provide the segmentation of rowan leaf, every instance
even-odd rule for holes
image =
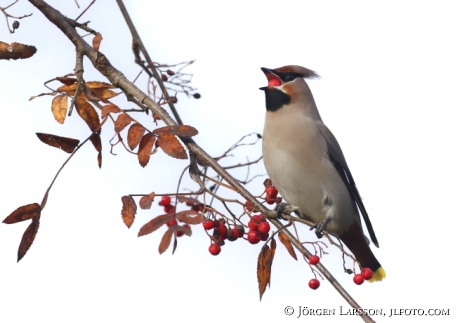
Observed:
[[[66,116],[68,106],[67,95],[58,95],[53,99],[51,109],[54,117],[58,123],[63,124]]]
[[[152,150],[153,145],[155,142],[155,136],[151,133],[147,133],[147,134],[143,136],[141,140],[139,145],[138,158],[139,162],[142,167],[144,167],[148,164]]]
[[[187,159],[187,155],[185,150],[178,140],[173,134],[166,133],[164,134],[160,134],[158,138],[158,144],[161,149],[166,153],[171,156],[175,158],[182,159]]]
[[[176,225],[175,228],[176,232],[182,231],[185,235],[190,236],[192,235],[192,232],[190,226],[184,226],[186,225],[182,226]]]
[[[193,210],[184,210],[186,211],[181,211],[176,214],[176,218],[181,222],[188,224],[194,225],[199,224],[205,221],[205,219],[206,219],[204,215]]]
[[[94,50],[99,51],[100,45],[101,42],[103,38],[101,34],[100,33],[96,33],[96,34],[92,41],[92,45]]]
[[[80,141],[76,139],[58,136],[49,134],[41,133],[36,133],[37,137],[43,142],[48,145],[58,148],[68,153],[72,153],[78,145]]]
[[[41,211],[41,206],[37,203],[33,203],[31,204],[25,205],[18,208],[3,220],[3,223],[7,224],[11,224],[31,219],[36,217],[40,215]]]
[[[104,106],[103,107],[101,113],[101,117],[102,119],[106,117],[109,113],[118,113],[122,110],[120,108],[113,104],[108,104]]]
[[[143,209],[150,209],[156,193],[152,192],[148,195],[146,196],[144,196],[140,199],[139,204],[142,210]]]
[[[99,151],[97,159],[98,161],[98,167],[101,168],[102,164],[102,153],[100,152]]]
[[[115,128],[115,132],[121,132],[126,126],[130,124],[132,120],[130,116],[128,114],[122,113],[124,114],[120,114],[115,122],[114,126]]]
[[[71,85],[77,82],[77,79],[76,78],[64,77],[56,77],[56,81],[57,80],[66,85]]]
[[[24,59],[29,58],[35,54],[37,50],[35,46],[26,45],[14,42],[10,44],[5,43],[0,41],[0,59],[7,60],[12,59],[16,60],[17,59]]]
[[[92,90],[94,89],[103,88],[109,89],[110,88],[117,88],[113,85],[108,83],[96,81],[89,81],[91,82],[86,82],[87,87]]]
[[[160,254],[164,253],[164,251],[166,251],[169,246],[171,242],[171,240],[174,230],[174,226],[170,226],[164,234],[159,245],[159,249],[158,249]]]
[[[93,132],[99,130],[100,130],[100,122],[99,117],[93,106],[79,96],[75,99],[75,103],[76,109],[81,118],[86,122],[88,126]]]
[[[297,257],[293,247],[289,239],[285,233],[281,231],[278,235],[278,237],[280,241],[286,248],[290,255],[296,260],[297,260]]]
[[[118,93],[113,91],[106,88],[94,88],[89,91],[94,95],[101,99],[103,102],[108,99],[118,96]]]
[[[259,294],[261,299],[267,287],[270,283],[271,273],[271,267],[273,262],[276,245],[276,241],[274,244],[272,239],[271,248],[266,245],[263,246],[260,253],[258,258],[257,269],[257,276],[259,284]]]
[[[40,216],[38,216],[33,218],[31,224],[28,226],[23,235],[18,249],[18,257],[17,261],[19,262],[24,256],[29,249],[33,242],[35,238],[37,231],[38,231],[39,223]]]
[[[100,134],[96,133],[93,133],[89,138],[95,148],[98,152],[101,152],[102,148],[102,146]]]
[[[163,214],[165,215],[160,215],[151,220],[142,226],[140,230],[139,229],[138,237],[143,236],[149,234],[153,232],[169,221],[173,218],[173,214]]]
[[[128,133],[127,139],[129,148],[132,150],[137,147],[137,146],[141,140],[145,132],[145,128],[140,124],[137,122],[130,126]]]
[[[177,198],[180,203],[186,203],[190,206],[196,204],[203,204],[200,201],[194,198],[187,197],[183,196],[178,196]]]
[[[124,196],[122,198],[121,197],[123,205],[122,210],[121,212],[123,221],[128,228],[130,228],[134,221],[136,212],[137,211],[137,207],[134,200],[131,196]]]
[[[194,136],[198,134],[198,131],[194,127],[186,125],[177,125],[175,126],[167,126],[155,129],[153,133],[157,135],[164,134],[171,134],[179,136]]]

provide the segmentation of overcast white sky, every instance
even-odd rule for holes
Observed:
[[[193,83],[202,95],[200,101],[179,97],[178,109],[184,121],[200,130],[196,142],[216,157],[246,133],[262,132],[265,110],[264,95],[258,88],[267,84],[260,67],[274,68],[295,63],[317,71],[322,78],[309,82],[324,121],[338,138],[370,215],[381,247],[374,252],[388,274],[384,282],[354,286],[351,276],[343,274],[339,252],[332,251],[322,261],[363,308],[384,309],[388,317],[373,317],[378,322],[458,322],[459,281],[456,261],[459,218],[459,125],[460,23],[458,16],[460,5],[455,1],[388,1],[380,3],[359,1],[290,1],[288,5],[273,1],[126,1],[126,5],[154,61],[169,63],[197,59],[188,71],[194,74]],[[272,285],[259,302],[255,265],[261,245],[251,246],[244,240],[226,244],[218,258],[207,252],[209,242],[200,226],[194,227],[192,238],[182,237],[174,257],[169,250],[159,257],[157,249],[163,230],[143,238],[136,238],[140,226],[162,211],[157,205],[150,211],[139,211],[134,225],[129,231],[121,222],[121,196],[132,193],[170,192],[175,190],[179,172],[188,162],[173,160],[159,152],[143,170],[135,157],[118,148],[116,156],[110,155],[108,141],[114,132],[110,126],[103,130],[103,167],[99,171],[93,146],[84,146],[59,177],[49,197],[34,244],[21,262],[16,264],[17,247],[28,222],[11,225],[0,224],[0,322],[134,322],[171,321],[232,322],[238,321],[291,322],[305,319],[314,322],[359,322],[360,318],[345,316],[297,318],[299,306],[340,310],[349,306],[325,280],[316,292],[307,287],[312,275],[306,263],[293,261],[279,243],[272,270]],[[45,92],[44,81],[72,72],[75,62],[73,45],[30,4],[22,0],[9,11],[16,16],[33,12],[33,17],[23,20],[17,33],[10,35],[4,23],[0,27],[0,41],[30,44],[39,49],[33,58],[21,61],[0,61],[2,118],[0,150],[0,172],[1,220],[21,205],[39,201],[67,154],[39,142],[34,133],[43,132],[84,139],[90,133],[77,115],[58,125],[50,111],[50,96],[28,101],[30,96]],[[91,21],[90,26],[103,34],[101,50],[131,80],[140,71],[133,63],[130,36],[115,1],[98,1],[80,21]],[[388,316],[391,309],[450,309],[450,316]],[[72,0],[48,2],[71,18],[80,13]],[[261,144],[242,151],[231,164],[260,156]],[[86,80],[104,80],[86,60]],[[294,306],[296,313],[290,317],[284,314],[285,306]],[[255,193],[260,192],[261,180],[248,187]],[[252,169],[253,174],[265,173],[262,163]],[[123,107],[131,107],[122,96],[116,102]],[[83,9],[91,1],[78,0]],[[8,5],[10,1],[0,0],[0,7]],[[195,189],[190,181],[184,187]]]

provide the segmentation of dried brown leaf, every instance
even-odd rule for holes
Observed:
[[[57,80],[66,85],[71,85],[77,82],[77,79],[76,78],[64,77],[56,77],[56,81]]]
[[[271,269],[268,265],[268,259],[269,259],[271,255],[270,248],[266,245],[265,244],[262,248],[260,253],[258,257],[257,268],[257,277],[259,285],[259,291],[260,299],[261,299],[265,291],[270,279],[270,273]]]
[[[85,83],[87,87],[90,91],[94,91],[96,89],[105,89],[114,88],[116,87],[109,83],[94,81],[90,81],[92,82],[87,82]],[[68,85],[64,85],[60,87],[55,91],[59,92],[65,92],[70,95],[74,94],[78,85],[77,83],[76,83]]]
[[[40,215],[41,211],[41,206],[37,203],[33,203],[31,204],[25,205],[18,208],[3,220],[3,223],[10,224],[11,224],[31,219],[36,217]]]
[[[272,262],[273,262],[274,257],[277,245],[275,239],[271,239],[270,245],[270,249]],[[270,270],[269,282],[268,283],[270,288],[271,278],[271,272]]]
[[[25,231],[21,240],[20,245],[18,249],[18,257],[17,261],[19,262],[24,256],[29,249],[33,242],[35,238],[37,231],[38,231],[39,223],[40,216],[38,216],[33,218],[31,223],[27,228]]]
[[[206,218],[204,215],[193,210],[184,210],[186,211],[181,211],[176,214],[176,218],[181,222],[188,224],[194,225],[202,223]]]
[[[78,145],[80,141],[76,139],[64,137],[62,137],[54,135],[42,133],[36,133],[37,137],[43,142],[53,147],[59,148],[68,153],[72,153]]]
[[[184,226],[186,225],[182,226],[176,225],[175,230],[176,228],[176,232],[182,231],[185,235],[190,236],[192,235],[192,232],[190,226]]]
[[[32,56],[36,53],[37,49],[34,46],[26,45],[14,42],[10,44],[5,43],[0,41],[0,59],[7,60],[12,59],[16,60],[17,59],[24,59],[28,58]]]
[[[123,205],[122,210],[121,212],[123,221],[128,228],[130,228],[134,221],[136,212],[137,211],[137,207],[134,200],[131,196],[124,196],[122,198],[121,197]]]
[[[117,88],[113,85],[105,82],[93,81],[89,81],[91,82],[86,82],[87,87],[91,89],[104,88]]]
[[[271,273],[271,268],[273,261],[276,248],[276,243],[272,238],[271,247],[273,248],[269,248],[267,244],[263,246],[258,258],[257,269],[257,276],[259,284],[259,294],[261,299],[267,287],[270,283]]]
[[[124,114],[120,114],[115,122],[114,126],[115,128],[115,132],[121,132],[126,126],[130,124],[132,120],[130,116],[128,114],[122,113]]]
[[[285,233],[284,232],[280,232],[278,235],[278,237],[280,241],[286,248],[290,255],[296,260],[297,260],[297,257],[293,247],[289,239]]]
[[[145,132],[145,128],[140,124],[137,122],[130,126],[128,133],[127,139],[129,148],[132,150],[136,148]]]
[[[98,133],[94,133],[90,136],[90,140],[95,148],[98,152],[101,152],[102,148],[101,138],[99,134]]]
[[[164,234],[159,245],[159,249],[158,249],[160,254],[164,253],[164,251],[166,251],[169,246],[171,242],[171,240],[174,230],[174,226],[170,226]]]
[[[98,167],[101,168],[102,164],[102,153],[100,152],[99,151],[97,159],[98,161]]]
[[[93,106],[79,96],[78,96],[75,102],[76,109],[81,118],[86,122],[89,127],[93,132],[99,130],[100,130],[100,122],[99,117]]]
[[[115,92],[106,88],[93,88],[95,89],[90,89],[91,93],[99,98],[103,101],[114,97],[118,95],[119,94]]]
[[[176,137],[172,134],[171,134],[165,133],[167,134],[163,134],[159,135],[158,140],[158,144],[161,149],[166,153],[171,156],[175,158],[182,159],[187,159],[187,155],[185,150]]]
[[[138,237],[143,236],[149,234],[153,232],[169,221],[173,218],[173,214],[165,214],[156,217],[142,226],[140,230],[139,229]]]
[[[154,135],[150,133],[147,133],[141,140],[139,145],[138,158],[139,162],[142,167],[144,167],[148,164],[152,150],[153,144],[155,143],[155,139],[156,139]]]
[[[190,205],[197,204],[203,204],[200,201],[194,198],[182,196],[178,196],[177,198],[180,203],[189,203]]]
[[[176,126],[167,126],[155,129],[153,133],[157,135],[164,134],[171,134],[179,136],[194,136],[198,134],[198,131],[194,127],[186,125],[178,125]]]
[[[156,193],[152,192],[148,195],[146,196],[144,196],[140,199],[139,204],[142,210],[143,209],[150,209]]]
[[[99,51],[100,45],[101,42],[103,38],[101,34],[100,33],[96,33],[95,37],[93,38],[92,43],[93,48],[95,51]]]
[[[63,124],[66,116],[68,106],[67,95],[58,95],[53,99],[51,108],[53,115],[58,122],[62,124]]]
[[[101,113],[101,118],[105,118],[109,113],[118,113],[122,110],[120,108],[113,104],[108,104],[104,106],[103,107]]]

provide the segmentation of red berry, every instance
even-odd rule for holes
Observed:
[[[271,198],[273,197],[266,196],[266,197],[265,199],[267,204],[271,205],[275,203],[276,202],[276,198]]]
[[[250,230],[254,231],[258,231],[258,224],[251,219],[248,223],[248,226]]]
[[[173,214],[174,212],[174,206],[170,205],[166,205],[165,207],[164,205],[164,211],[168,214]]]
[[[269,237],[269,233],[260,233],[261,239],[261,241],[267,241]]]
[[[262,223],[260,222],[266,221],[264,215],[262,214],[258,214],[253,216],[253,221],[257,224]]]
[[[225,239],[227,237],[227,233],[228,229],[227,228],[223,222],[220,222],[219,226],[217,227],[216,228],[217,231],[222,238],[223,239]]]
[[[161,77],[162,81],[167,81],[168,79],[168,78],[165,74],[161,74]]]
[[[315,255],[311,255],[309,258],[309,262],[311,265],[315,265],[319,262],[320,258],[319,257]]]
[[[234,241],[238,239],[239,235],[238,231],[234,228],[227,231],[227,239],[230,241]]]
[[[252,204],[248,201],[245,202],[245,207],[247,211],[252,211],[253,209],[253,208]]]
[[[364,282],[364,278],[362,274],[356,274],[353,279],[354,283],[358,285],[360,285]]]
[[[270,224],[267,222],[261,222],[258,226],[258,231],[263,234],[266,233],[267,235],[270,230]]]
[[[316,279],[311,279],[308,284],[311,289],[315,290],[319,288],[320,284],[320,282]]]
[[[221,248],[218,244],[214,243],[212,243],[209,248],[210,249],[208,249],[211,254],[215,256],[216,256],[220,253],[221,249]]]
[[[272,185],[271,185],[267,187],[266,187],[265,191],[267,196],[272,198],[274,199],[278,194],[278,190]]]
[[[171,197],[169,196],[162,196],[161,201],[159,203],[160,206],[166,206],[170,205],[171,201]]]
[[[177,224],[177,222],[175,218],[172,218],[171,220],[167,222],[167,226],[170,227]]]
[[[214,221],[211,220],[207,220],[203,222],[203,226],[205,230],[210,230],[214,228]]]
[[[249,231],[248,234],[248,238],[247,236],[248,241],[252,244],[256,244],[260,242],[261,238],[260,233],[257,231]]]
[[[244,236],[245,230],[244,232],[244,227],[241,225],[237,225],[234,229],[234,230],[236,229],[238,231],[239,235],[240,238]]]
[[[367,268],[362,268],[361,273],[361,274],[365,280],[367,280],[371,279],[373,275],[373,271],[371,269]]]

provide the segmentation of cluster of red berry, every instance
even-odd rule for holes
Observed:
[[[357,285],[361,285],[364,281],[364,280],[368,280],[372,278],[373,274],[372,270],[368,268],[362,268],[361,273],[354,276],[353,280]],[[311,279],[308,284],[311,289],[315,290],[320,287],[320,282],[316,279]],[[309,262],[311,265],[315,265],[319,262],[320,258],[319,257],[315,255],[311,255],[309,258]]]
[[[212,237],[213,241],[209,248],[209,252],[213,255],[218,255],[221,250],[221,245],[223,245],[223,240],[234,241],[244,236],[245,232],[243,225],[237,225],[232,228],[228,228],[223,220],[207,220],[202,223],[205,230],[210,230],[214,229]],[[261,241],[266,241],[269,236],[270,226],[262,214],[253,215],[252,219],[248,223],[249,231],[247,234],[247,240],[252,244],[256,244]]]
[[[270,185],[266,187],[265,191],[266,195],[265,199],[268,205],[269,203],[270,205],[275,203],[277,199],[278,191],[273,185]]]
[[[362,268],[361,273],[354,276],[353,281],[356,283],[354,284],[360,285],[365,281],[363,280],[368,280],[372,278],[373,274],[373,272],[371,269],[367,268]]]
[[[159,205],[164,207],[164,211],[168,214],[173,214],[174,212],[174,206],[171,205],[171,197],[166,195],[167,196],[162,196],[161,200],[159,203]]]
[[[160,202],[159,201],[159,205],[164,207],[164,211],[168,214],[173,214],[174,212],[175,207],[171,204],[171,197],[166,195],[167,196],[162,196],[162,198]],[[166,223],[168,227],[170,227],[178,224],[176,219],[175,217]],[[183,231],[177,230],[176,235],[177,237],[181,237],[185,233]],[[185,224],[184,227],[190,228],[189,224]]]

